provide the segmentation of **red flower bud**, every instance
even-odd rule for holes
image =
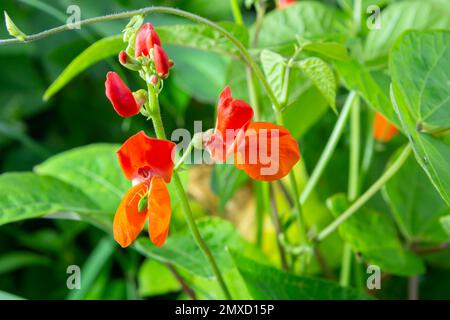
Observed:
[[[153,51],[155,67],[158,74],[159,75],[163,77],[167,76],[169,72],[170,68],[169,58],[163,48],[157,44],[155,44],[154,47],[154,53]]]
[[[136,101],[131,91],[122,80],[115,72],[108,72],[107,77],[105,84],[106,91],[105,92],[107,97],[111,102],[115,110],[120,116],[124,117],[128,117],[133,116],[139,113],[140,107]]]
[[[123,65],[125,65],[127,62],[128,56],[126,52],[125,51],[121,51],[118,56],[119,62]]]
[[[279,9],[283,9],[296,2],[296,0],[278,0],[277,4],[277,8]]]
[[[156,43],[156,45],[161,45],[161,42],[152,24],[150,23],[146,23],[142,25],[137,34],[135,44],[135,58],[139,57],[143,55],[145,56],[149,56],[151,48],[152,49]]]

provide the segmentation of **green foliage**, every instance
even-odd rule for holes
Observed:
[[[334,283],[318,278],[302,277],[280,271],[274,268],[254,261],[243,256],[239,252],[232,251],[233,259],[247,286],[254,299],[265,300],[271,299],[276,300],[330,300],[353,299],[368,299],[365,295],[352,290],[343,288]]]
[[[284,92],[285,85],[286,79],[286,63],[284,58],[280,55],[276,53],[269,50],[263,50],[261,53],[260,58],[264,72],[269,83],[275,95],[279,102],[284,102],[286,99]]]
[[[384,189],[384,194],[391,207],[397,224],[405,237],[409,243],[428,242],[441,242],[447,240],[448,238],[438,220],[445,215],[450,214],[450,209],[447,205],[441,198],[423,171],[413,157],[410,157],[396,174],[396,175],[387,182]],[[393,156],[390,162],[394,162],[400,152],[396,152]]]
[[[392,75],[392,98],[404,130],[414,148],[417,160],[445,201],[450,205],[450,170],[448,170],[448,159],[450,159],[450,147],[446,141],[440,139],[439,135],[434,135],[433,132],[448,131],[450,101],[448,98],[450,94],[447,69],[450,64],[450,32],[410,32],[402,36],[392,49],[390,68]]]
[[[248,176],[241,170],[240,170],[231,165],[215,165],[212,173],[211,180],[211,187],[212,191],[218,195],[219,199],[219,211],[223,212],[227,203],[233,196],[237,190],[249,180]]]
[[[354,252],[360,253],[365,260],[372,264],[378,265],[382,271],[398,275],[407,276],[424,273],[425,269],[423,263],[417,256],[403,248],[396,231],[395,227],[391,221],[387,216],[366,208],[363,208],[357,212],[350,218],[340,225],[339,230],[343,239],[351,245]],[[346,210],[349,205],[345,195],[339,194],[328,199],[327,203],[331,211],[337,216]]]

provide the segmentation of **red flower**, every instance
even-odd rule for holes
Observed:
[[[287,175],[292,168],[300,160],[300,154],[297,142],[286,128],[265,122],[258,122],[252,123],[253,111],[251,107],[244,101],[232,98],[230,89],[227,87],[222,93],[219,100],[216,125],[215,131],[206,142],[206,147],[210,152],[213,159],[217,161],[225,161],[232,154],[234,154],[234,163],[237,168],[244,171],[252,178],[256,180],[271,181],[280,179]]]
[[[139,57],[143,55],[145,56],[149,56],[151,48],[152,49],[156,43],[156,45],[161,45],[161,41],[152,24],[150,23],[146,23],[142,25],[137,34],[135,44],[135,58]]]
[[[167,237],[170,223],[171,211],[170,196],[166,184],[170,182],[172,175],[174,164],[172,156],[176,146],[173,142],[151,138],[141,131],[128,139],[117,152],[121,167],[126,177],[136,183],[125,195],[115,214],[113,230],[115,240],[123,247],[129,246],[137,237],[142,230],[148,218],[149,224],[149,235],[152,242],[159,247],[163,245]]]
[[[375,140],[382,142],[388,142],[396,135],[398,131],[396,127],[389,122],[381,113],[376,112],[375,114],[374,123],[374,129],[373,133]]]
[[[277,4],[277,8],[279,9],[283,9],[289,6],[290,5],[294,4],[297,1],[295,0],[278,0]]]
[[[119,62],[123,65],[127,64],[127,62],[128,56],[126,52],[122,50],[119,54],[118,56]]]
[[[138,114],[140,109],[141,105],[137,103],[131,91],[122,80],[119,75],[114,72],[108,72],[107,77],[105,84],[105,92],[107,97],[111,102],[115,110],[120,116],[125,117],[129,117]]]
[[[168,74],[171,66],[170,65],[169,59],[166,53],[162,47],[156,44],[154,46],[154,62],[157,73],[162,77],[166,77]]]

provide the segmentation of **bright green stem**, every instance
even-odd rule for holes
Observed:
[[[360,146],[360,103],[359,97],[356,97],[351,109],[351,120],[350,122],[351,126],[350,135],[351,135],[350,154],[349,177],[348,182],[348,198],[350,202],[353,202],[356,198],[358,194],[359,184],[359,168]],[[340,279],[340,285],[344,287],[349,286],[350,282],[352,259],[352,249],[349,243],[345,242],[343,250]]]
[[[254,109],[254,117],[255,121],[256,121],[260,120],[261,116],[261,110],[258,95],[259,90],[257,80],[254,75],[253,71],[250,67],[246,67],[246,74],[248,90],[251,107],[252,105]]]
[[[221,34],[232,42],[238,50],[244,60],[264,86],[264,88],[272,103],[280,110],[280,106],[275,95],[271,88],[262,71],[256,62],[252,57],[244,45],[232,34],[224,28],[217,24],[205,18],[179,9],[166,7],[155,6],[153,7],[147,7],[136,10],[129,11],[81,20],[78,25],[83,26],[102,22],[130,18],[136,15],[146,15],[152,13],[160,13],[176,15],[199,23],[207,25],[221,33]],[[0,46],[4,45],[25,43],[42,39],[46,37],[66,31],[71,30],[69,25],[67,24],[54,28],[35,34],[27,35],[23,41],[16,39],[6,39],[0,40]]]
[[[237,25],[243,25],[243,20],[239,5],[239,1],[237,0],[230,0],[230,3],[234,19]]]
[[[231,295],[225,283],[224,279],[212,254],[202,237],[199,231],[190,206],[183,186],[176,170],[173,174],[173,178],[176,191],[180,200],[182,209],[189,228],[194,239],[201,250],[207,259],[211,267],[214,274],[217,279],[226,299],[231,300]],[[149,87],[149,103],[153,103],[155,104],[150,106],[152,118],[156,134],[159,139],[166,139],[165,131],[161,117],[157,94]]]
[[[349,218],[358,210],[376,193],[381,189],[384,185],[401,167],[407,159],[410,154],[412,149],[410,144],[408,144],[397,159],[369,189],[362,195],[343,213],[324,229],[323,229],[315,239],[315,240],[319,242],[326,238],[330,234],[341,224]]]
[[[364,145],[365,145],[361,167],[360,182],[361,187],[363,180],[366,176],[369,171],[370,166],[372,161],[374,143],[373,130],[374,114],[372,110],[367,110],[367,126],[366,139]]]
[[[191,142],[188,146],[186,150],[183,154],[178,161],[179,162],[175,165],[174,170],[176,171],[182,166],[184,162],[191,153],[194,147],[194,145],[191,140]]]
[[[321,155],[319,160],[310,177],[301,195],[300,200],[301,204],[304,204],[312,192],[320,178],[334,151],[336,147],[340,137],[344,129],[345,125],[347,119],[353,103],[356,97],[356,93],[353,91],[351,91],[348,96],[331,135],[326,145],[324,150]]]

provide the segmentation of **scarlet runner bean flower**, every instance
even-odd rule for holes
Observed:
[[[115,240],[123,247],[129,246],[137,237],[144,227],[148,219],[150,239],[155,245],[161,247],[167,238],[170,224],[171,212],[170,196],[166,184],[170,182],[172,175],[174,164],[172,157],[176,146],[172,141],[150,138],[142,131],[128,139],[121,147],[117,153],[121,167],[126,178],[133,181],[133,187],[126,193],[119,206],[114,217],[113,230]]]
[[[277,8],[279,9],[283,9],[289,6],[290,5],[294,4],[297,1],[295,0],[278,0],[277,3]]]
[[[135,57],[137,58],[141,56],[150,56],[150,50],[156,45],[161,46],[161,42],[159,37],[151,23],[146,23],[141,26],[136,36],[135,47]]]
[[[107,77],[105,84],[105,92],[107,97],[111,102],[115,110],[120,116],[125,117],[130,117],[138,114],[143,103],[141,100],[137,101],[131,91],[127,86],[122,80],[118,74],[114,72],[108,72]]]
[[[388,142],[396,135],[398,131],[396,127],[389,122],[382,114],[377,112],[376,114],[375,112],[374,125],[374,129],[373,133],[375,140],[382,142]]]
[[[219,162],[227,160],[232,154],[234,158],[234,165],[239,169],[244,171],[254,180],[273,181],[285,177],[300,158],[300,154],[297,142],[286,128],[267,122],[251,122],[253,115],[253,110],[246,102],[232,97],[230,88],[226,87],[222,92],[219,99],[217,114],[216,126],[213,134],[206,138],[205,147],[210,152],[213,159]]]

